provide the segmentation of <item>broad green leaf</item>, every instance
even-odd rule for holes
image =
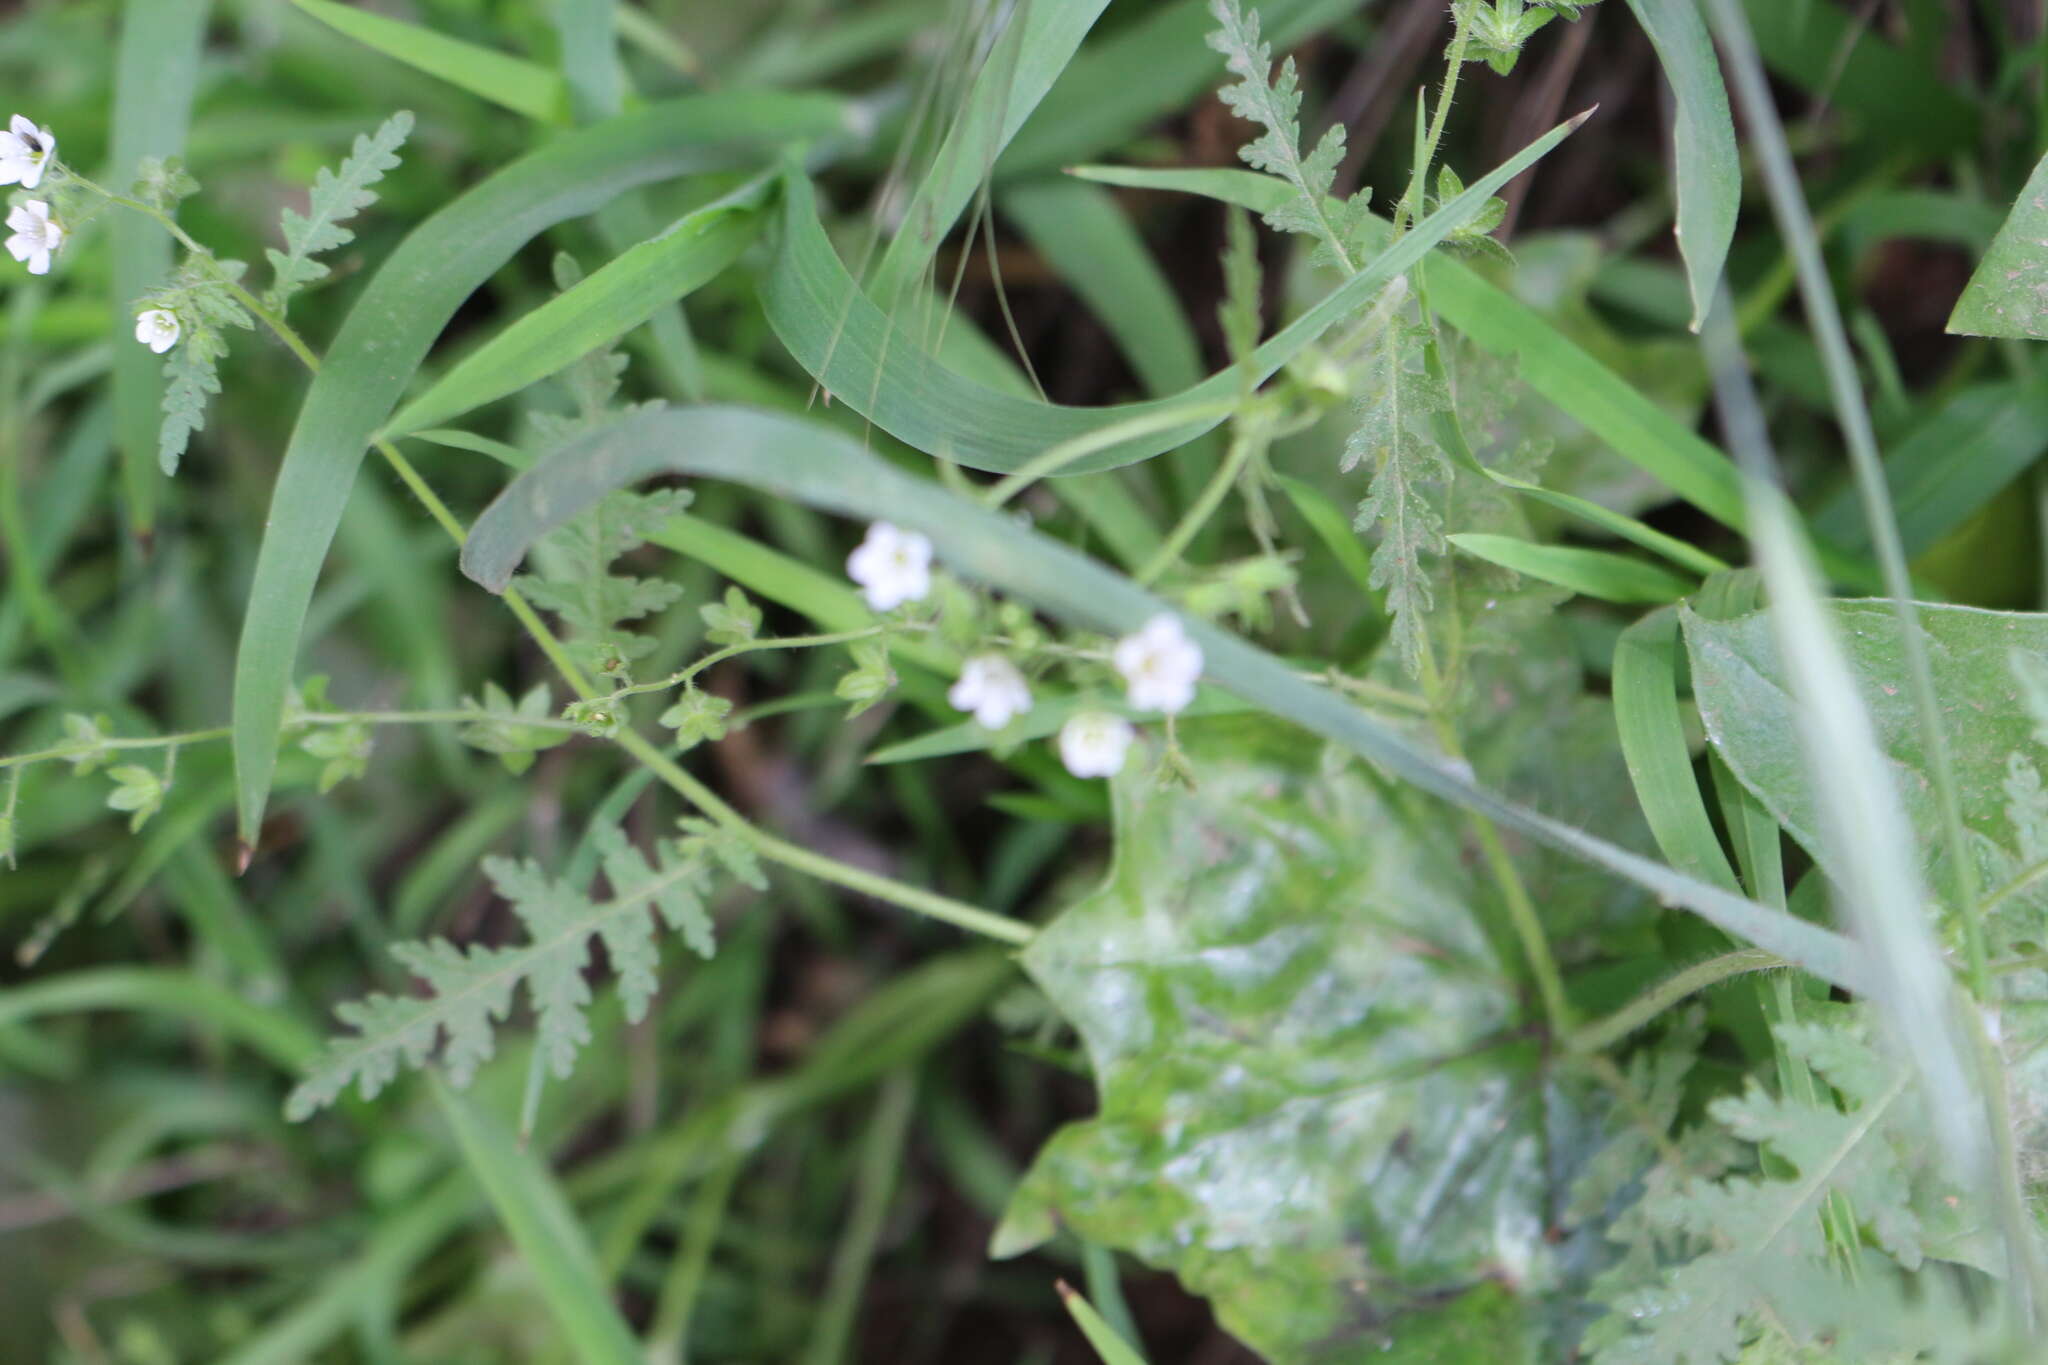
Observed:
[[[1584,1096],[1546,1071],[1542,1049],[1521,1030],[1525,1000],[1514,970],[1499,960],[1473,909],[1483,896],[1453,823],[1351,762],[1338,767],[1251,756],[1243,733],[1203,756],[1195,792],[1161,788],[1134,766],[1115,784],[1116,860],[1106,885],[1050,922],[1021,956],[1026,969],[1080,1034],[1099,1088],[1098,1116],[1060,1129],[1040,1152],[996,1235],[996,1254],[1022,1252],[1060,1226],[1176,1273],[1189,1289],[1210,1299],[1222,1324],[1271,1362],[1426,1361],[1461,1315],[1491,1304],[1490,1360],[1534,1361],[1541,1329],[1510,1300],[1492,1299],[1488,1268],[1514,1266],[1513,1278],[1555,1279],[1551,1183],[1583,1159]]]
[[[145,158],[169,159],[182,153],[194,98],[210,0],[124,0],[115,55],[110,187],[124,193]],[[116,442],[131,529],[146,540],[153,527],[158,486],[157,439],[162,391],[162,363],[143,346],[117,345],[112,354],[112,388]],[[135,213],[111,215],[112,273],[108,288],[112,309],[111,334],[124,343],[134,328],[135,300],[164,277],[172,260],[171,243],[158,225]]]
[[[2037,723],[2024,699],[2013,656],[2048,659],[2048,615],[1997,612],[1922,603],[1918,612],[1928,640],[1949,743],[1958,773],[1963,817],[1984,858],[2013,867],[2039,856],[2029,845],[2025,806],[2008,788],[2012,764],[2048,761],[2034,733]],[[1683,620],[1697,701],[1710,738],[1736,777],[1755,794],[1792,837],[1824,863],[1832,856],[1821,836],[1820,808],[1804,767],[1794,697],[1765,610],[1717,621],[1686,611]],[[1860,696],[1922,844],[1921,865],[1932,866],[1941,821],[1911,700],[1905,691],[1897,623],[1888,602],[1859,600],[1837,603],[1831,612]]]
[[[1968,335],[2048,340],[2048,154],[2036,166],[1948,320],[1947,331]]]
[[[1470,554],[1520,573],[1602,600],[1626,604],[1671,602],[1690,593],[1698,585],[1695,581],[1648,562],[1607,551],[1542,544],[1510,536],[1478,533],[1448,535],[1447,541]]]
[[[639,1344],[614,1303],[582,1225],[552,1172],[506,1127],[477,1104],[437,1081],[432,1089],[468,1165],[525,1261],[575,1358],[586,1365],[639,1365],[644,1358]]]
[[[594,211],[626,189],[675,176],[758,165],[779,142],[828,136],[842,125],[842,105],[826,99],[765,93],[730,93],[694,97],[654,106],[565,135],[462,194],[422,224],[393,252],[358,298],[309,389],[280,469],[248,600],[237,658],[233,717],[240,835],[251,843],[268,800],[283,712],[308,604],[361,459],[431,345],[463,301],[533,236],[559,221]]]
[[[1678,244],[1685,263],[1692,304],[1692,328],[1697,331],[1711,305],[1735,227],[1741,196],[1741,170],[1730,109],[1714,48],[1694,0],[1629,0],[1629,6],[1652,42],[1675,97],[1674,138]]]
[[[1930,412],[1894,446],[1885,460],[1886,480],[1893,493],[1898,530],[1907,555],[1919,555],[1982,508],[2048,451],[2048,378],[2000,380],[1963,389]],[[1815,533],[1852,550],[1868,545],[1868,529],[1853,486],[1844,486],[1812,520]],[[2044,286],[2048,289],[2048,247],[2040,247]]]
[[[829,511],[865,519],[885,519],[928,536],[948,569],[1032,603],[1070,624],[1118,635],[1133,630],[1171,606],[1123,577],[1005,516],[904,472],[831,428],[785,415],[734,407],[706,406],[689,410],[638,413],[572,442],[541,461],[499,496],[473,527],[461,559],[464,572],[493,591],[502,591],[530,546],[551,529],[611,491],[659,473],[730,479]],[[1869,980],[1861,950],[1840,936],[1681,875],[1608,841],[1509,801],[1475,783],[1467,766],[1450,764],[1276,658],[1207,622],[1189,621],[1188,632],[1204,653],[1206,680],[1369,759],[1404,781],[1565,854],[1637,883],[1669,903],[1693,910],[1732,934],[1788,958],[1826,980],[1853,986]]]
[[[1739,529],[1743,524],[1742,502],[1734,471],[1725,455],[1559,331],[1534,310],[1454,258],[1439,254],[1429,264],[1430,304],[1435,313],[1486,352],[1515,360],[1519,379],[1590,430],[1624,457],[1666,483],[1674,492],[1725,525]],[[1089,166],[1076,172],[1085,178],[1134,187],[1196,193],[1264,212],[1293,191],[1274,177],[1233,169],[1158,171]],[[1392,226],[1374,218],[1374,230],[1385,238]],[[1480,188],[1475,186],[1453,203],[1462,206]]]
[[[562,76],[538,64],[437,32],[428,28],[332,0],[291,0],[299,9],[351,38],[391,58],[541,123],[556,123],[564,120],[568,96]]]
[[[474,408],[524,388],[593,351],[604,348],[662,308],[720,274],[759,235],[760,219],[753,207],[758,191],[739,199],[722,200],[685,216],[660,234],[625,251],[578,284],[513,322],[458,364],[393,418],[383,434],[391,438],[441,424]]]
[[[814,192],[807,178],[792,166],[784,180],[784,212],[776,263],[762,284],[762,298],[770,323],[792,356],[833,395],[908,445],[970,467],[1010,473],[1052,447],[1181,406],[1229,399],[1239,393],[1244,377],[1233,367],[1172,398],[1095,408],[1068,407],[1005,394],[966,379],[925,353],[863,292],[845,268],[817,216]],[[1578,125],[1576,119],[1550,130],[1429,217],[1258,349],[1254,371],[1267,378],[1329,328],[1352,316],[1382,288],[1416,263],[1508,180],[1549,151]],[[1061,473],[1075,474],[1116,467],[1172,450],[1215,426],[1219,418],[1204,418],[1117,443],[1064,466]]]

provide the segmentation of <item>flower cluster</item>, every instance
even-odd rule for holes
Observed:
[[[1125,685],[1127,705],[1133,710],[1175,716],[1192,704],[1204,657],[1178,616],[1164,612],[1114,643],[1108,660]],[[884,612],[925,599],[932,591],[933,544],[926,536],[876,521],[847,561],[848,572],[871,607]],[[971,714],[979,725],[994,732],[1033,710],[1034,701],[1025,675],[1011,658],[997,652],[970,656],[947,696],[953,708]],[[1137,733],[1125,716],[1091,708],[1072,715],[1059,730],[1056,745],[1065,767],[1078,778],[1110,777],[1121,771]]]
[[[19,185],[27,191],[39,187],[55,157],[57,143],[53,133],[18,113],[11,118],[7,130],[0,133],[0,185]],[[5,240],[5,248],[16,261],[24,263],[31,274],[46,274],[66,235],[65,227],[52,215],[52,207],[46,200],[30,199],[13,206],[5,220],[11,235]]]

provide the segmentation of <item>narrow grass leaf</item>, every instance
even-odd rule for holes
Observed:
[[[1458,532],[1445,537],[1451,544],[1481,559],[1587,596],[1624,604],[1660,604],[1674,601],[1692,591],[1698,583],[1653,564],[1608,551],[1543,544],[1505,535]]]
[[[1520,380],[1693,505],[1732,529],[1742,527],[1743,509],[1735,471],[1725,455],[1547,322],[1539,313],[1455,259],[1440,255],[1429,262],[1430,303],[1436,314],[1486,352],[1514,360]],[[1077,169],[1076,174],[1105,183],[1200,194],[1264,213],[1290,196],[1293,189],[1274,177],[1235,168],[1163,171],[1094,166]],[[1369,230],[1382,242],[1391,234],[1391,225],[1375,217]]]
[[[1538,484],[1513,477],[1492,468],[1483,471],[1494,481],[1521,494],[1566,512],[1629,541],[1697,574],[1706,575],[1726,570],[1729,566],[1717,557],[1682,540],[1659,531],[1637,519],[1585,498],[1545,488]]]
[[[435,1097],[469,1167],[534,1276],[541,1295],[562,1333],[563,1341],[583,1365],[642,1365],[640,1346],[615,1306],[580,1222],[551,1172],[499,1121],[437,1078],[432,1084]]]
[[[1376,600],[1377,594],[1371,583],[1371,556],[1352,525],[1352,515],[1318,488],[1287,475],[1277,475],[1276,482],[1318,539],[1329,551],[1367,600]]]
[[[1649,614],[1620,634],[1613,654],[1612,691],[1616,727],[1630,778],[1659,849],[1673,867],[1733,893],[1738,884],[1712,824],[1695,776],[1678,700],[1679,632],[1675,612],[1666,608]]]
[[[569,101],[562,76],[536,63],[440,33],[423,26],[331,0],[291,0],[300,10],[377,52],[538,122],[562,123]]]
[[[939,245],[987,177],[998,155],[1041,101],[1072,57],[1109,0],[1035,0],[1008,9],[1005,28],[989,49],[957,117],[905,209],[901,226],[885,250],[870,284],[876,296],[890,302],[928,266]]]
[[[392,419],[383,435],[393,438],[438,425],[553,374],[584,355],[607,346],[669,304],[719,275],[761,232],[756,191],[741,199],[722,200],[688,215],[657,236],[632,247],[565,292],[516,320],[464,359]]]
[[[731,407],[638,413],[560,449],[513,483],[478,520],[463,553],[463,572],[492,590],[501,590],[534,540],[606,493],[658,473],[729,479],[825,510],[865,519],[884,518],[927,535],[950,570],[1032,602],[1073,625],[1117,634],[1135,629],[1171,606],[1127,579],[1005,517],[895,468],[836,431],[783,415]],[[1304,680],[1286,663],[1203,621],[1187,625],[1205,658],[1207,679],[1274,714],[1365,756],[1421,790],[1643,886],[1668,903],[1691,909],[1733,934],[1799,964],[1825,980],[1859,989],[1871,979],[1861,950],[1841,936],[1743,899],[1504,799],[1328,689]]]
[[[1144,1358],[1123,1338],[1083,1296],[1062,1281],[1057,1287],[1067,1310],[1103,1365],[1146,1365]]]
[[[363,454],[429,348],[463,301],[532,237],[561,220],[592,212],[623,191],[657,180],[760,163],[777,143],[828,135],[842,126],[842,106],[828,98],[737,92],[693,97],[646,108],[563,136],[464,193],[423,223],[389,257],[352,308],[308,392],[279,473],[249,596],[236,663],[233,717],[239,826],[243,840],[253,843],[271,786],[284,707],[308,604]]]
[[[1233,367],[1172,398],[1095,408],[1066,407],[1003,394],[964,378],[925,355],[855,283],[821,227],[810,182],[793,168],[785,177],[783,224],[776,265],[764,281],[762,297],[771,325],[794,358],[829,392],[905,443],[945,459],[984,470],[1013,472],[1049,448],[1183,405],[1229,400],[1239,392],[1244,377]],[[1444,206],[1258,349],[1252,368],[1260,379],[1271,375],[1324,332],[1350,316],[1480,208],[1507,181],[1533,163],[1576,128],[1576,118],[1551,130]],[[1204,418],[1108,446],[1062,467],[1069,474],[1119,467],[1171,450],[1211,429],[1220,418]]]
[[[1650,39],[1675,97],[1674,141],[1677,208],[1676,238],[1685,263],[1692,306],[1691,325],[1696,332],[1713,300],[1735,227],[1741,195],[1741,174],[1732,118],[1718,60],[1694,0],[1629,0],[1629,6]]]

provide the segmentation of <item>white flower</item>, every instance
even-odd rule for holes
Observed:
[[[1069,719],[1060,730],[1057,743],[1062,760],[1070,773],[1079,778],[1111,777],[1121,770],[1137,734],[1131,724],[1120,716],[1104,712],[1081,712]]]
[[[0,133],[0,185],[19,183],[25,189],[34,189],[39,185],[50,161],[54,159],[57,145],[56,137],[46,128],[39,129],[30,119],[18,114],[11,118],[8,130]]]
[[[1204,661],[1199,647],[1189,640],[1179,619],[1169,613],[1154,617],[1139,631],[1116,642],[1112,657],[1116,670],[1126,680],[1128,700],[1134,708],[1176,714],[1192,701]]]
[[[1031,711],[1033,702],[1024,677],[1009,660],[999,655],[989,654],[970,658],[963,667],[959,679],[948,692],[948,700],[955,709],[972,712],[980,725],[991,730],[1000,730],[1015,717]]]
[[[20,204],[9,213],[5,221],[13,233],[5,242],[6,249],[16,260],[26,262],[30,273],[39,275],[49,272],[52,257],[64,240],[65,232],[61,224],[50,217],[50,207],[46,202],[31,200]]]
[[[884,521],[872,523],[862,544],[848,557],[848,574],[859,584],[869,605],[877,611],[889,611],[903,603],[923,599],[930,590],[933,547],[928,538],[915,532],[906,532]]]
[[[181,335],[181,326],[176,313],[166,309],[145,309],[137,315],[135,333],[136,340],[158,354],[163,354],[176,345]]]

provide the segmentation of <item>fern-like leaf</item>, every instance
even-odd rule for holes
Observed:
[[[1385,592],[1394,641],[1405,667],[1417,674],[1426,639],[1426,617],[1435,603],[1427,561],[1440,557],[1445,549],[1440,501],[1452,467],[1428,429],[1433,415],[1449,408],[1450,396],[1444,385],[1426,372],[1421,353],[1429,332],[1420,324],[1398,318],[1391,321],[1369,356],[1366,394],[1358,406],[1358,424],[1345,446],[1342,469],[1368,464],[1372,476],[1354,524],[1361,533],[1376,532],[1379,540],[1371,559],[1371,586]]]
[[[629,1020],[642,1018],[656,988],[658,956],[651,910],[702,956],[712,952],[711,923],[701,900],[717,858],[709,842],[697,836],[670,843],[653,865],[614,827],[596,833],[612,895],[605,902],[545,874],[537,864],[493,856],[482,867],[527,932],[524,945],[460,947],[443,940],[395,945],[392,955],[427,988],[421,996],[375,995],[339,1006],[336,1015],[356,1032],[335,1041],[287,1100],[286,1116],[297,1121],[328,1105],[353,1083],[365,1099],[374,1097],[404,1069],[423,1068],[446,1037],[441,1063],[455,1086],[464,1087],[495,1051],[495,1026],[508,1018],[518,987],[524,986],[537,1021],[537,1045],[556,1077],[566,1077],[591,1034],[586,1013],[593,995],[586,973],[593,939],[605,945]]]
[[[583,664],[607,675],[618,675],[653,649],[654,639],[621,629],[623,625],[667,608],[683,594],[680,586],[669,581],[611,573],[611,563],[643,543],[646,536],[689,505],[691,492],[671,489],[646,493],[616,492],[546,538],[536,559],[543,572],[519,577],[519,587],[534,603],[557,614],[568,628],[570,652]]]
[[[1240,157],[1253,167],[1284,178],[1297,191],[1294,199],[1267,213],[1263,219],[1276,230],[1309,235],[1318,241],[1317,257],[1352,272],[1371,193],[1363,189],[1342,202],[1329,200],[1337,170],[1344,157],[1346,142],[1343,126],[1334,123],[1305,155],[1300,151],[1300,89],[1294,61],[1288,58],[1274,79],[1270,47],[1261,40],[1259,13],[1243,11],[1238,0],[1211,0],[1211,13],[1221,27],[1207,37],[1208,45],[1225,57],[1227,69],[1240,80],[1218,92],[1225,105],[1241,118],[1261,126],[1261,135],[1240,149]]]
[[[413,114],[401,110],[383,123],[373,134],[357,134],[351,152],[335,170],[320,168],[309,197],[308,212],[303,215],[287,207],[280,216],[286,250],[265,249],[273,270],[273,281],[265,296],[265,306],[282,314],[294,294],[328,277],[330,268],[312,257],[348,244],[355,236],[343,223],[376,202],[378,194],[370,188],[401,163],[397,153],[413,129]]]
[[[1585,1342],[1596,1365],[1710,1365],[1737,1360],[1762,1339],[1804,1346],[1857,1334],[1871,1338],[1871,1353],[1844,1358],[1875,1359],[1892,1350],[1911,1360],[1916,1343],[1870,1318],[1866,1288],[1880,1276],[1905,1286],[1927,1257],[1964,1240],[1959,1205],[1927,1163],[1924,1125],[1907,1099],[1907,1075],[1873,1048],[1860,1019],[1844,1010],[1838,1022],[1787,1024],[1777,1030],[1785,1049],[1825,1080],[1840,1102],[1768,1095],[1753,1079],[1744,1095],[1716,1100],[1707,1111],[1730,1134],[1768,1154],[1790,1173],[1781,1178],[1747,1174],[1711,1179],[1660,1168],[1646,1179],[1643,1200],[1616,1224],[1615,1237],[1637,1242],[1637,1252],[1595,1287],[1614,1312],[1590,1331]],[[1852,1211],[1857,1234],[1880,1247],[1830,1245],[1820,1213],[1832,1198],[1831,1208]],[[1868,1261],[1852,1293],[1838,1266],[1844,1254]]]
[[[225,327],[253,328],[255,322],[234,298],[229,282],[239,280],[246,268],[242,262],[195,254],[186,258],[166,284],[141,298],[136,309],[163,309],[177,316],[183,335],[166,357],[164,372],[166,382],[159,433],[159,466],[167,476],[175,474],[194,434],[203,429],[209,397],[222,392],[217,366],[228,355]]]

